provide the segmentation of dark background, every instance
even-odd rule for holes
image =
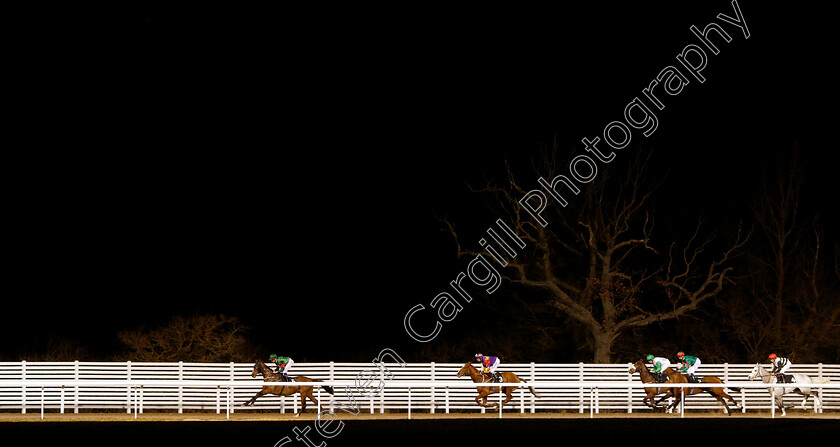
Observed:
[[[309,361],[368,360],[386,346],[409,353],[417,346],[403,331],[403,314],[416,303],[426,304],[466,266],[455,258],[455,245],[435,217],[446,215],[466,229],[481,232],[496,220],[466,184],[500,179],[505,159],[524,173],[519,181],[537,187],[528,160],[555,137],[565,152],[581,151],[580,138],[597,136],[649,82],[689,43],[697,43],[688,26],[704,27],[719,13],[735,16],[729,1],[677,7],[666,1],[616,5],[598,2],[573,7],[448,10],[275,10],[190,12],[148,11],[110,17],[79,12],[34,22],[13,44],[22,62],[14,65],[6,148],[13,156],[6,164],[8,181],[3,200],[5,264],[0,352],[9,357],[39,349],[50,339],[74,339],[102,358],[117,352],[116,331],[164,323],[176,314],[221,313],[238,316],[271,350]],[[830,64],[836,40],[828,12],[819,7],[740,1],[751,35],[747,41],[736,27],[722,25],[734,38],[707,65],[704,85],[692,79],[680,96],[666,99],[656,133],[647,139],[636,133],[625,152],[654,149],[653,165],[668,178],[656,200],[660,209],[723,216],[742,211],[755,192],[756,167],[777,152],[797,145],[809,167],[805,204],[821,212],[836,235],[836,69]],[[443,330],[462,331],[479,324],[467,310]]]

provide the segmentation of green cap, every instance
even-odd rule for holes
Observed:
[[[279,357],[275,354],[271,354],[269,357],[269,360],[272,361],[276,360]]]
[[[645,358],[648,360],[652,360],[656,357],[652,354],[650,354]]]

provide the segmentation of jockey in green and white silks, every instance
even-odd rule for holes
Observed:
[[[699,358],[695,356],[686,355],[681,350],[677,355],[677,356],[681,363],[680,371],[687,375],[690,381],[695,382],[699,381],[694,375],[697,370],[702,363]]]
[[[282,375],[283,381],[290,381],[287,375],[291,368],[294,362],[290,357],[283,356],[279,356],[275,354],[271,354],[269,357],[269,361],[273,363],[278,367],[277,372]]]
[[[666,358],[658,357],[651,354],[646,357],[648,363],[651,363],[653,366],[653,370],[651,371],[657,379],[658,382],[664,382],[665,377],[664,374],[665,369],[671,366],[670,361]]]

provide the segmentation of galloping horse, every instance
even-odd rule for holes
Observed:
[[[675,387],[664,387],[644,387],[646,395],[642,402],[656,411],[661,408],[657,404],[667,398],[676,396]],[[655,377],[650,373],[644,360],[640,359],[627,371],[632,374],[638,371],[640,374],[640,380],[644,383],[658,383]],[[669,367],[665,371],[669,378],[663,385],[671,381],[671,377],[676,373],[675,379],[679,380],[676,376],[683,376],[678,374]],[[665,393],[665,395],[657,401],[653,401],[654,396]],[[671,404],[667,409],[674,408]]]
[[[661,401],[670,397],[676,397],[676,400],[665,409],[669,410],[676,407],[684,397],[704,392],[708,392],[713,397],[724,406],[724,412],[731,416],[731,411],[724,398],[729,400],[736,408],[739,408],[735,400],[721,388],[717,387],[713,388],[682,388],[678,387],[658,388],[650,388],[646,387],[645,390],[647,394],[643,401],[647,405],[656,409]],[[643,383],[656,383],[656,380],[648,370],[644,360],[638,360],[629,371],[631,374],[637,371],[640,371],[640,377]],[[668,367],[664,372],[668,375],[668,379],[666,383],[689,383],[685,375],[677,372]],[[712,376],[708,376],[701,379],[701,383],[723,383],[718,377]],[[663,397],[651,404],[650,402],[656,395],[666,393]],[[739,388],[729,388],[739,393]]]
[[[253,405],[258,398],[264,395],[271,394],[282,396],[289,396],[300,392],[301,404],[301,408],[300,412],[296,414],[297,418],[306,409],[306,398],[312,400],[318,406],[318,401],[313,395],[313,386],[306,386],[277,385],[273,386],[263,386],[261,390],[243,406]],[[265,382],[276,382],[281,381],[281,375],[271,369],[261,360],[256,360],[251,376],[255,377],[259,374],[263,376]],[[295,382],[320,382],[320,380],[312,379],[302,376],[289,379]],[[320,386],[330,394],[333,395],[334,391],[331,386]]]
[[[825,378],[811,379],[808,375],[795,373],[797,374],[788,374],[793,377],[793,382],[796,386],[780,388],[767,388],[769,393],[774,394],[775,389],[775,402],[784,417],[786,414],[783,399],[783,394],[793,393],[805,396],[802,403],[802,409],[806,411],[806,403],[809,397],[813,396],[815,401],[814,406],[815,411],[823,407],[821,401],[812,391],[810,387],[804,387],[800,385],[828,383],[831,379]],[[765,370],[757,363],[749,375],[747,379],[752,380],[759,378],[765,383],[770,384],[774,384],[778,381],[776,375]]]
[[[725,400],[728,399],[736,409],[740,409],[736,401],[730,395],[725,392],[723,387],[711,387],[707,388],[688,388],[685,393],[686,396],[697,394],[704,392],[708,393],[724,406],[724,411],[726,414],[731,416],[731,411]],[[715,376],[706,376],[700,379],[700,383],[723,383],[722,380]],[[727,387],[734,392],[740,392],[741,388]]]
[[[479,395],[474,399],[479,406],[493,408],[499,406],[496,402],[491,405],[487,405],[487,396],[504,390],[506,398],[501,404],[502,406],[512,400],[512,392],[519,387],[515,386],[498,387],[492,386],[481,386],[477,387]],[[487,377],[474,367],[471,362],[467,362],[457,373],[458,379],[464,375],[469,375],[474,383],[488,383]],[[528,383],[511,372],[505,372],[501,373],[503,383]],[[536,398],[542,397],[535,391],[533,387],[529,386],[527,387]]]

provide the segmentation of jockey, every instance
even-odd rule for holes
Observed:
[[[665,375],[664,371],[671,365],[670,361],[666,358],[661,357],[657,357],[650,353],[646,358],[647,362],[653,364],[654,368],[652,372],[657,379],[658,382],[661,383],[665,381]]]
[[[275,354],[271,354],[269,357],[269,361],[274,363],[277,367],[277,371],[281,376],[284,382],[290,382],[289,378],[287,374],[291,368],[294,362],[290,357],[282,356],[278,356]]]
[[[777,379],[782,382],[784,382],[784,374],[791,366],[791,362],[786,358],[782,357],[778,357],[775,353],[771,353],[767,358],[771,361],[772,367],[771,373],[776,375]]]
[[[699,381],[694,374],[702,363],[698,357],[686,355],[681,350],[677,355],[677,356],[681,363],[680,371],[687,375],[691,382],[699,383]]]
[[[482,366],[482,373],[489,376],[493,380],[497,382],[502,382],[501,374],[495,372],[500,364],[500,359],[495,356],[486,356],[480,353],[476,353],[475,357],[479,362]]]

